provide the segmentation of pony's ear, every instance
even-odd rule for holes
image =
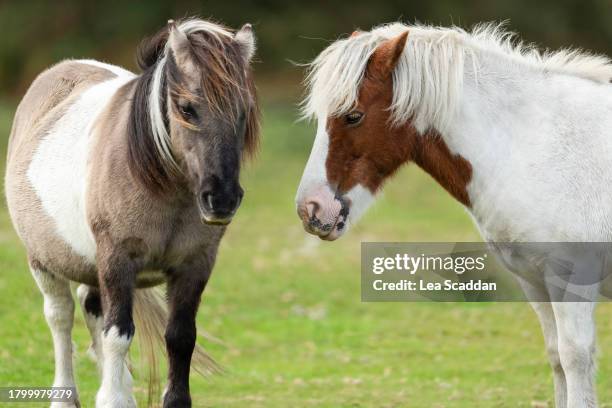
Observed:
[[[368,63],[367,72],[371,76],[380,80],[387,80],[392,73],[400,58],[404,50],[408,35],[408,31],[405,32],[394,38],[385,41],[380,45],[379,45],[371,56]]]
[[[190,53],[190,49],[191,45],[185,33],[179,30],[176,26],[174,20],[168,20],[168,26],[169,32],[168,43],[176,61],[180,63],[188,60]]]
[[[251,24],[247,23],[236,33],[234,38],[236,42],[240,45],[242,52],[246,62],[250,62],[255,53],[256,49],[256,42],[255,38]]]

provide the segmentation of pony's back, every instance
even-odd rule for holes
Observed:
[[[61,228],[84,229],[80,226],[69,224],[81,222],[75,213],[58,224],[52,213],[62,207],[67,210],[67,204],[75,201],[71,194],[79,190],[79,184],[65,176],[71,173],[75,174],[87,158],[76,149],[74,140],[70,140],[71,132],[76,134],[76,141],[87,136],[81,128],[89,118],[84,117],[62,131],[58,131],[66,114],[78,108],[82,95],[94,86],[118,78],[118,73],[94,61],[73,61],[67,60],[44,71],[33,82],[17,108],[9,140],[5,186],[5,190],[9,212],[17,233],[25,245],[31,262],[36,260],[59,269],[73,269],[81,272],[88,269],[81,254],[75,253],[73,242],[67,242]],[[130,74],[125,70],[125,80]],[[45,191],[54,193],[44,195]]]
[[[20,102],[16,111],[9,140],[8,157],[8,163],[11,163],[12,151],[15,145],[39,139],[44,136],[48,128],[44,124],[49,125],[53,122],[52,118],[60,116],[65,110],[71,96],[77,95],[84,89],[92,85],[109,79],[115,76],[111,71],[78,61],[66,60],[47,69],[37,76]]]

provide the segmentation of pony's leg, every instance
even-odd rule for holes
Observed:
[[[102,383],[96,397],[96,408],[136,408],[136,401],[132,392],[131,377],[126,367],[126,357],[135,332],[132,316],[132,306],[136,272],[138,267],[128,254],[116,253],[112,249],[98,248],[100,254],[97,259],[104,322],[101,337],[101,348],[103,357],[102,368]]]
[[[555,408],[567,408],[567,384],[565,374],[561,362],[558,346],[557,330],[554,313],[551,303],[545,302],[529,302],[539,319],[545,342],[546,349],[551,367],[553,371],[553,376],[555,396]]]
[[[518,279],[524,292],[539,320],[544,339],[545,345],[549,360],[550,365],[553,371],[553,375],[555,399],[555,408],[567,408],[567,387],[565,375],[561,362],[558,347],[558,341],[555,317],[551,303],[542,300],[549,298],[546,288],[537,287],[518,277]]]
[[[90,350],[97,364],[98,370],[102,375],[103,367],[103,360],[102,341],[103,323],[100,291],[97,288],[83,284],[77,288],[77,295],[78,295],[88,329],[92,339]],[[122,376],[124,393],[128,394],[131,392],[132,382],[132,377],[126,361],[124,365]]]
[[[595,357],[596,339],[594,313],[595,302],[553,302],[552,306],[556,320],[558,335],[558,345],[561,363],[567,382],[567,408],[590,408],[598,406],[595,387],[595,376],[596,366]]]
[[[62,278],[31,267],[32,274],[44,297],[44,314],[51,332],[54,346],[55,364],[54,387],[73,387],[76,393],[76,385],[74,380],[73,363],[73,348],[71,334],[74,316],[74,302],[68,281]],[[81,407],[77,397],[73,402],[52,402],[50,407]]]
[[[563,247],[552,255],[567,261],[563,267],[560,262],[547,263],[545,271],[546,281],[556,322],[560,360],[564,371],[567,385],[567,408],[592,408],[597,406],[597,399],[595,383],[596,362],[595,358],[596,340],[596,330],[594,313],[599,292],[600,284],[606,264],[601,252],[596,246],[591,251],[582,247],[575,251],[573,247]],[[571,269],[566,266],[571,264]]]
[[[86,324],[90,334],[92,341],[89,351],[96,362],[100,375],[102,372],[103,358],[101,345],[102,337],[103,320],[100,294],[97,288],[83,284],[77,287],[77,293]]]
[[[208,280],[212,266],[206,263],[196,267],[182,268],[172,271],[168,283],[169,318],[165,334],[166,345],[169,362],[168,383],[163,398],[163,408],[191,407],[191,399],[189,389],[189,375],[192,356],[196,341],[196,325],[195,320],[202,293]]]

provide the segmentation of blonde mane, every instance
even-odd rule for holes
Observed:
[[[612,79],[612,65],[609,58],[577,50],[568,49],[541,52],[532,45],[515,41],[515,35],[504,30],[501,24],[485,24],[477,26],[470,32],[457,27],[448,28],[394,23],[377,27],[370,31],[336,41],[329,46],[310,64],[305,81],[307,94],[302,104],[302,111],[305,117],[314,117],[318,115],[339,115],[347,112],[354,107],[369,58],[380,43],[409,30],[408,42],[393,74],[393,86],[392,121],[397,125],[412,120],[417,129],[422,131],[430,127],[443,131],[456,112],[463,85],[465,62],[469,60],[476,71],[478,55],[484,52],[500,53],[510,58],[516,63],[545,71],[575,76],[596,82],[607,83]]]

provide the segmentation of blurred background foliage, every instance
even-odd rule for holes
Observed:
[[[254,25],[258,39],[258,61],[256,68],[260,85],[276,97],[293,98],[299,94],[300,69],[291,63],[309,61],[330,41],[357,28],[368,29],[374,25],[397,20],[469,27],[478,22],[509,20],[509,28],[520,33],[524,40],[552,48],[574,46],[609,54],[612,49],[612,0],[404,0],[368,1],[313,0],[302,2],[275,0],[254,1],[238,0],[213,1],[201,0],[173,1],[154,0],[144,1],[103,1],[39,0],[26,1],[0,0],[0,94],[11,99],[21,95],[36,74],[49,65],[64,58],[96,58],[135,69],[134,52],[139,41],[163,26],[168,19],[195,15],[220,21],[236,28],[248,21]]]

